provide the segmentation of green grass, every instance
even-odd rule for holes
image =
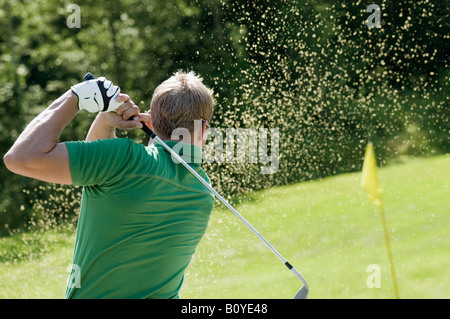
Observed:
[[[382,226],[378,209],[368,201],[367,196],[359,185],[360,173],[351,173],[303,183],[273,188],[249,194],[236,208],[280,253],[304,275],[310,285],[310,298],[394,298],[394,294]],[[384,189],[383,197],[400,294],[400,298],[450,298],[450,202],[449,198],[450,156],[440,156],[427,159],[417,159],[379,169],[379,180]],[[301,286],[301,282],[288,271],[277,257],[268,250],[250,230],[218,203],[213,212],[208,230],[187,272],[181,298],[291,298]],[[61,298],[64,293],[68,267],[71,262],[74,234],[66,231],[48,231],[0,239],[0,298]],[[369,288],[366,283],[368,278],[367,265],[378,264],[381,270],[381,288]]]
[[[0,298],[63,298],[72,255],[75,236],[73,232],[58,230],[50,230],[43,232],[39,231],[21,234],[10,237],[0,238]]]

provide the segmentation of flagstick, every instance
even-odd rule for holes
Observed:
[[[395,293],[396,299],[400,299],[397,285],[397,281],[396,276],[393,260],[392,254],[389,237],[387,225],[384,208],[381,198],[378,201],[378,205],[377,205],[380,209],[380,213],[382,221],[382,223],[384,231],[386,246],[388,254],[389,262],[390,262],[391,274],[393,282],[394,291]]]

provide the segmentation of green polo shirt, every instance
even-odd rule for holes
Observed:
[[[83,190],[71,273],[69,278],[65,298],[178,298],[185,271],[200,240],[205,233],[214,201],[213,195],[182,165],[173,161],[170,154],[160,145],[156,143],[148,147],[136,143],[131,140],[118,138],[87,142],[67,142],[73,185],[83,186]],[[196,146],[183,144],[188,148],[181,147],[175,142],[166,142],[171,148],[176,147],[182,156],[184,149],[191,149],[191,166],[210,183],[209,178],[200,166],[201,159],[201,150]],[[200,158],[193,158],[199,154]]]

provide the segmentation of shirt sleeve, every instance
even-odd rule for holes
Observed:
[[[108,139],[93,141],[81,141],[65,142],[69,155],[70,168],[73,185],[78,186],[88,186],[113,184],[116,180],[120,180],[122,174],[128,170],[132,154],[132,141],[124,138],[118,138],[114,139]]]

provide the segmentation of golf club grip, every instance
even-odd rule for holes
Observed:
[[[144,122],[140,122],[142,123],[142,130],[148,135],[152,138],[154,139],[156,135]],[[89,72],[88,71],[84,77],[83,76],[83,81],[93,80],[96,78]]]
[[[156,136],[156,135],[144,122],[140,122],[142,123],[142,128],[141,128],[146,134],[150,136],[150,138],[154,139]]]

